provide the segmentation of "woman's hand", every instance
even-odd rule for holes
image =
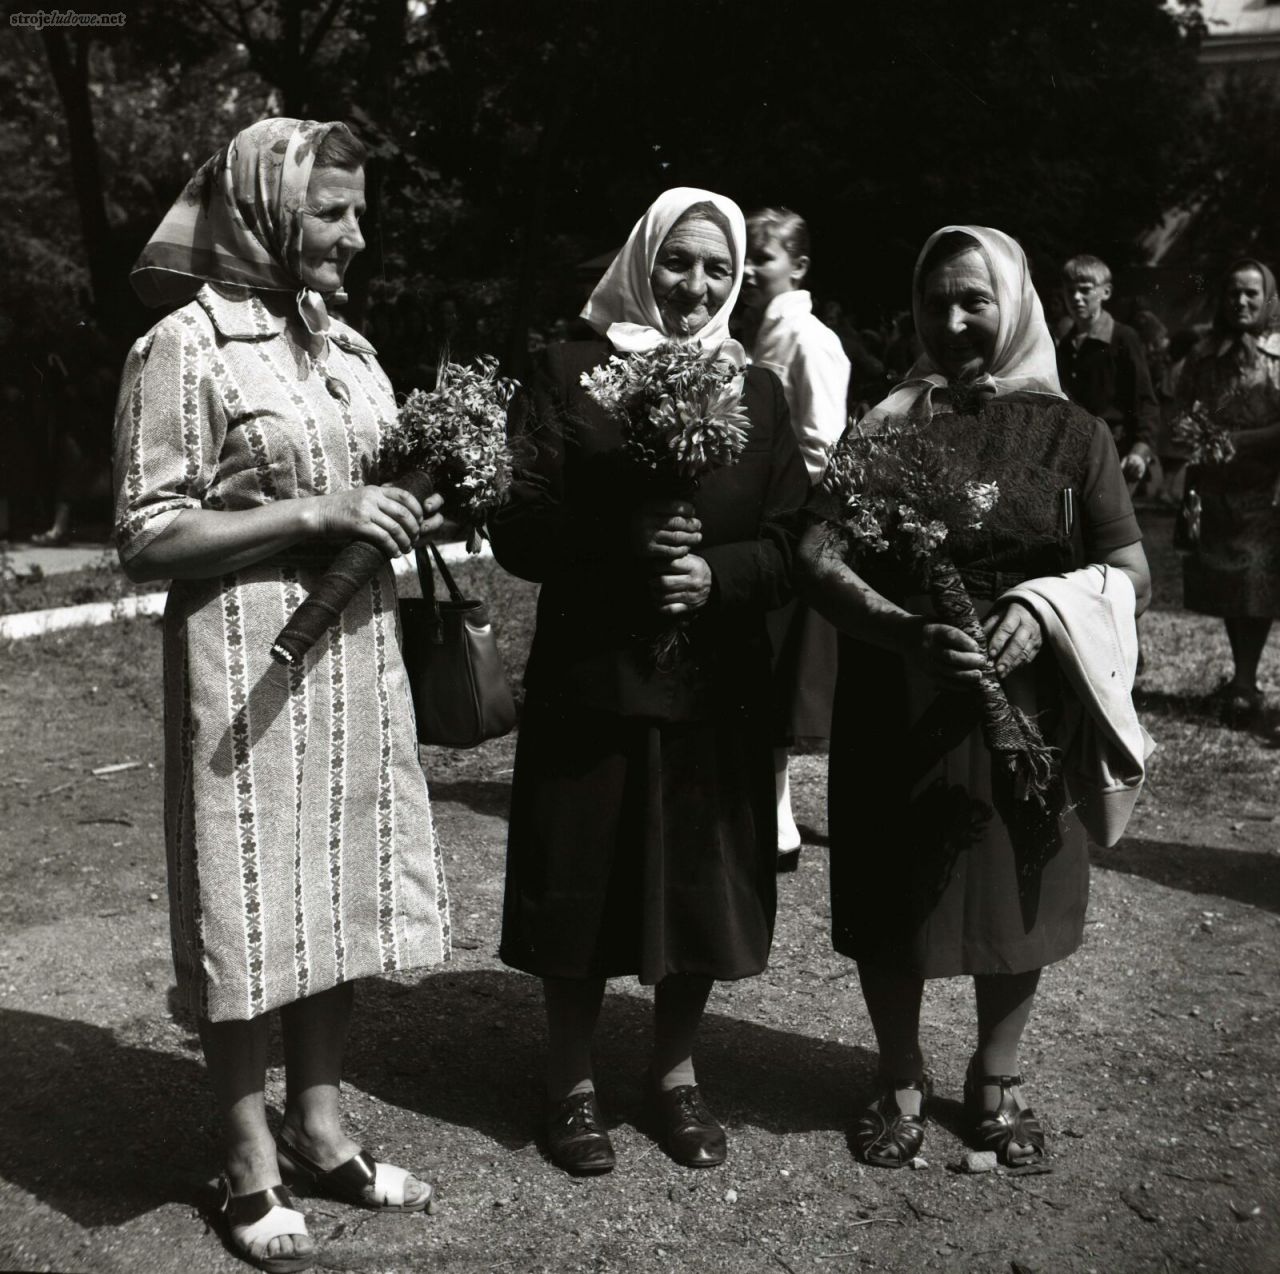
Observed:
[[[913,617],[908,627],[908,640],[902,652],[915,667],[948,689],[976,688],[989,664],[986,655],[975,641],[960,629],[947,624],[927,621],[919,617]]]
[[[417,543],[421,543],[440,529],[444,521],[442,510],[444,497],[438,493],[432,493],[422,502],[423,518],[420,524]]]
[[[701,543],[700,522],[696,517],[693,505],[686,501],[645,501],[635,516],[632,527],[632,544],[639,556],[675,560],[683,557]]]
[[[678,615],[700,609],[709,599],[712,583],[711,569],[702,557],[687,554],[670,561],[661,568],[661,574],[655,574],[650,583],[651,595],[662,615]]]
[[[1011,602],[1007,606],[998,607],[987,616],[983,623],[983,630],[987,640],[987,653],[998,677],[1002,679],[1034,659],[1043,644],[1043,634],[1037,617],[1021,603]]]
[[[409,552],[422,534],[433,523],[437,528],[442,521],[438,512],[442,501],[438,495],[429,496],[426,504],[432,514],[410,493],[394,486],[366,486],[334,494],[308,498],[315,538],[333,541],[363,540],[372,544],[390,558]]]

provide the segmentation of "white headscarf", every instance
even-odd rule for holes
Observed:
[[[977,226],[945,226],[930,235],[917,259],[913,277],[913,307],[917,331],[923,338],[921,266],[936,241],[944,235],[960,231],[977,241],[989,270],[1000,313],[996,344],[989,367],[967,387],[997,397],[1017,392],[1035,392],[1058,398],[1066,398],[1059,381],[1055,348],[1045,320],[1040,300],[1033,287],[1025,252],[1013,238],[996,229]],[[949,379],[926,348],[902,382],[859,423],[863,429],[887,418],[929,419],[935,411],[948,410],[948,395],[934,392],[949,387]]]
[[[708,351],[719,350],[722,357],[730,357],[740,366],[746,362],[741,346],[728,337],[729,319],[742,285],[746,242],[745,220],[741,209],[732,200],[709,191],[678,186],[661,194],[635,225],[623,247],[591,295],[580,316],[622,353],[645,351],[669,340],[696,342]],[[651,277],[659,250],[673,226],[690,207],[701,202],[713,204],[728,220],[734,276],[730,295],[702,329],[687,338],[668,332],[652,289]]]

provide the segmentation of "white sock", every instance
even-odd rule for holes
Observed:
[[[801,837],[792,812],[789,778],[789,757],[787,749],[774,749],[775,773],[775,786],[777,813],[777,847],[779,853],[792,852],[801,846]]]

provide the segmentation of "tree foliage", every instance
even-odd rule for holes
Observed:
[[[1200,99],[1198,2],[1141,0],[986,0],[980,5],[934,0],[780,6],[759,0],[385,0],[132,0],[124,29],[57,32],[54,42],[16,28],[0,49],[0,150],[14,175],[0,197],[17,240],[0,265],[12,326],[0,338],[27,348],[61,340],[89,307],[108,327],[114,356],[152,319],[131,306],[126,279],[132,258],[192,170],[240,127],[270,112],[352,120],[371,144],[369,247],[352,280],[355,318],[367,320],[403,390],[423,377],[443,340],[462,353],[485,346],[517,362],[528,333],[576,313],[586,286],[578,264],[619,244],[648,201],[670,184],[706,185],[751,206],[779,202],[805,213],[814,229],[815,289],[843,300],[867,319],[902,305],[917,245],[940,223],[993,223],[1020,238],[1040,268],[1075,250],[1094,250],[1119,267],[1134,258],[1137,234],[1204,181],[1204,158],[1192,145]],[[86,89],[97,172],[86,182],[84,140],[51,73],[60,48]]]

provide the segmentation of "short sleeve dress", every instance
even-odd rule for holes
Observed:
[[[195,1014],[212,1021],[244,1020],[349,980],[437,963],[448,954],[448,901],[398,639],[396,596],[390,564],[359,593],[299,669],[284,669],[269,657],[270,642],[328,564],[331,547],[292,552],[216,578],[173,582],[164,615],[166,801],[165,823],[173,950],[179,990]],[[333,391],[257,296],[205,285],[193,300],[164,319],[134,346],[126,362],[116,418],[116,538],[126,563],[185,509],[243,510],[285,499],[343,491],[370,482],[381,431],[394,419],[395,400],[371,346],[347,326],[334,322],[327,364]]]
[[[833,946],[868,965],[925,978],[1028,971],[1067,957],[1082,941],[1089,882],[1088,841],[1078,817],[1058,797],[1044,815],[1015,797],[1005,772],[993,772],[977,721],[976,698],[952,692],[940,698],[935,687],[910,673],[900,656],[842,635],[830,755],[830,816]],[[976,449],[985,470],[1000,486],[1000,500],[981,531],[953,539],[951,553],[982,616],[1006,590],[1028,579],[1074,569],[1141,538],[1108,427],[1073,404],[1039,395],[1010,394],[967,414],[936,414],[928,426],[956,448]],[[1066,690],[1055,663],[1046,653],[1004,683],[1011,700],[1037,719],[1050,744]],[[871,557],[854,566],[877,590],[913,613],[929,614],[929,602],[909,580]],[[912,729],[928,711],[939,728],[926,736]],[[1077,510],[1068,530],[1067,505]]]
[[[1200,493],[1202,506],[1200,541],[1194,552],[1183,558],[1184,605],[1194,612],[1224,617],[1280,618],[1280,507],[1275,503],[1280,475],[1280,456],[1238,458],[1223,466],[1192,466],[1186,484]],[[1234,432],[1280,423],[1280,334],[1270,333],[1257,340],[1251,354],[1217,338],[1192,355],[1180,379],[1177,396],[1184,407],[1203,404],[1218,425]]]

